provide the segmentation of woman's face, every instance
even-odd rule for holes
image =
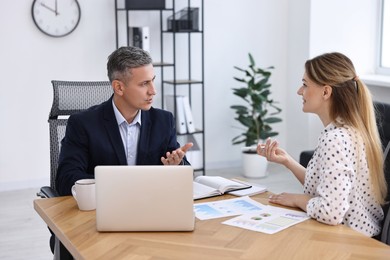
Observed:
[[[314,113],[318,115],[321,115],[324,110],[324,104],[325,87],[317,84],[307,77],[306,71],[303,76],[302,82],[302,86],[298,89],[297,94],[302,96],[303,100],[303,109],[302,107],[303,112],[310,113]]]

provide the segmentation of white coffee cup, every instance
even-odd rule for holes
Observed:
[[[95,180],[93,179],[82,179],[75,182],[75,185],[72,186],[72,194],[76,201],[80,210],[87,211],[96,209],[95,188]]]

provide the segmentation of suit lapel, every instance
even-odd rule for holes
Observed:
[[[103,110],[103,117],[104,125],[106,129],[108,135],[119,161],[121,165],[127,165],[126,155],[124,149],[122,140],[120,134],[118,125],[115,116],[112,105],[112,96],[105,104]]]

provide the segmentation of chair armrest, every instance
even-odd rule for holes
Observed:
[[[305,151],[302,151],[300,155],[299,162],[302,166],[307,167],[308,164],[312,157],[314,153],[314,150],[309,150]]]
[[[43,186],[45,187],[41,187],[40,191],[37,195],[41,197],[42,198],[48,198],[59,197],[59,194],[55,190],[48,186]]]

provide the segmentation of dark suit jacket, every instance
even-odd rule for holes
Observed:
[[[77,180],[87,178],[94,178],[94,168],[98,165],[127,165],[125,151],[112,105],[112,96],[109,100],[97,106],[92,107],[86,111],[70,116],[67,123],[66,133],[62,142],[59,160],[59,165],[56,178],[56,188],[60,195],[71,195],[71,188]],[[148,111],[142,111],[141,118],[141,125],[137,153],[137,165],[162,165],[161,158],[168,151],[170,152],[180,147],[176,139],[176,130],[173,115],[169,112],[158,109],[152,108]],[[183,164],[189,164],[184,157]]]

